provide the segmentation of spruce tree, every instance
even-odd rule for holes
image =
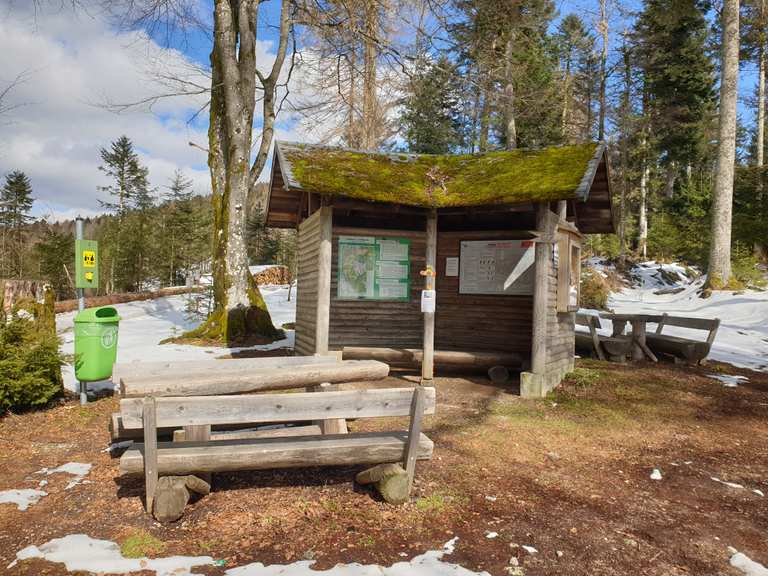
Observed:
[[[166,266],[168,270],[168,280],[171,285],[177,284],[185,277],[195,249],[195,238],[197,234],[194,209],[192,202],[194,193],[192,189],[193,183],[177,168],[168,186],[168,191],[165,196],[167,209],[166,224],[166,237],[165,241],[168,251]]]
[[[699,162],[706,156],[710,132],[714,118],[714,66],[708,54],[708,25],[704,15],[708,4],[701,0],[645,0],[635,31],[635,51],[644,74],[648,98],[648,109],[656,146],[662,162],[668,169],[667,185],[670,193],[676,170]]]
[[[73,233],[60,231],[51,226],[44,223],[45,227],[42,239],[34,246],[38,256],[40,273],[52,286],[56,293],[57,299],[61,300],[74,297],[74,292],[71,280],[72,260],[75,248]]]
[[[100,153],[103,164],[98,168],[113,182],[98,189],[113,197],[113,201],[102,201],[101,205],[116,216],[116,224],[110,242],[111,247],[109,279],[112,290],[136,290],[141,288],[144,280],[145,262],[148,243],[146,238],[147,230],[148,209],[153,205],[152,191],[149,186],[148,169],[142,165],[130,139],[126,136],[122,136],[111,144],[109,149],[101,148]]]
[[[33,202],[31,182],[24,172],[16,170],[6,175],[5,183],[0,193],[0,226],[2,226],[2,233],[3,273],[21,278],[25,275],[25,227],[35,219],[29,215]]]
[[[417,71],[410,79],[407,86],[407,94],[403,101],[404,109],[400,117],[402,129],[409,151],[417,153],[440,154],[447,153],[456,148],[460,141],[459,99],[456,88],[458,81],[454,67],[446,57],[442,57],[436,62],[430,62],[423,58],[418,59],[416,66]]]

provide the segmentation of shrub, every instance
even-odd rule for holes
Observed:
[[[601,274],[595,270],[591,269],[583,269],[581,277],[581,283],[580,306],[583,308],[602,310],[606,309],[610,290],[608,284]]]
[[[752,251],[737,244],[732,255],[732,275],[738,284],[748,288],[764,288],[766,285],[766,278],[758,260],[752,252]]]
[[[39,323],[24,314],[13,314],[0,324],[0,414],[10,410],[19,410],[43,406],[64,392],[60,368],[62,363],[58,348],[58,338],[51,331],[41,328]]]

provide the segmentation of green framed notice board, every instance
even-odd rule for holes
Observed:
[[[389,238],[366,236],[340,236],[338,244],[338,264],[337,295],[338,299],[353,300],[371,300],[408,301],[410,297],[410,240],[401,238]]]
[[[99,265],[98,242],[93,240],[75,240],[75,284],[76,288],[98,288],[99,284]]]

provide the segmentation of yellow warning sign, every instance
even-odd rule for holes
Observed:
[[[86,268],[92,268],[96,266],[96,254],[94,251],[84,250],[82,254],[83,254],[83,266]]]

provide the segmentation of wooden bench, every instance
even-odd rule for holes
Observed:
[[[120,457],[120,475],[145,475],[147,511],[151,513],[159,476],[278,468],[347,465],[367,465],[402,462],[406,474],[408,492],[413,481],[416,459],[430,459],[434,443],[421,432],[422,415],[435,413],[435,389],[430,387],[359,390],[217,396],[166,396],[122,399],[120,403],[122,426],[128,430],[143,429],[144,444],[136,444]],[[157,442],[157,428],[189,427],[193,430],[215,425],[273,422],[325,421],[337,419],[410,416],[409,430],[405,431],[335,434],[315,434],[292,437],[255,437],[235,439],[207,436],[208,441]]]
[[[692,364],[703,362],[709,354],[720,324],[720,319],[707,319],[671,316],[666,314],[659,316],[656,333],[646,333],[646,344],[657,354],[665,354]],[[662,333],[665,326],[673,326],[704,331],[708,331],[708,335],[705,341],[696,340]]]
[[[594,315],[584,314],[576,314],[576,324],[582,326],[588,326],[589,332],[575,331],[575,340],[577,350],[586,351],[591,355],[596,354],[599,359],[603,360],[610,359],[611,361],[624,362],[631,349],[632,344],[630,336],[611,336],[599,335],[598,330],[602,328],[599,316]]]

